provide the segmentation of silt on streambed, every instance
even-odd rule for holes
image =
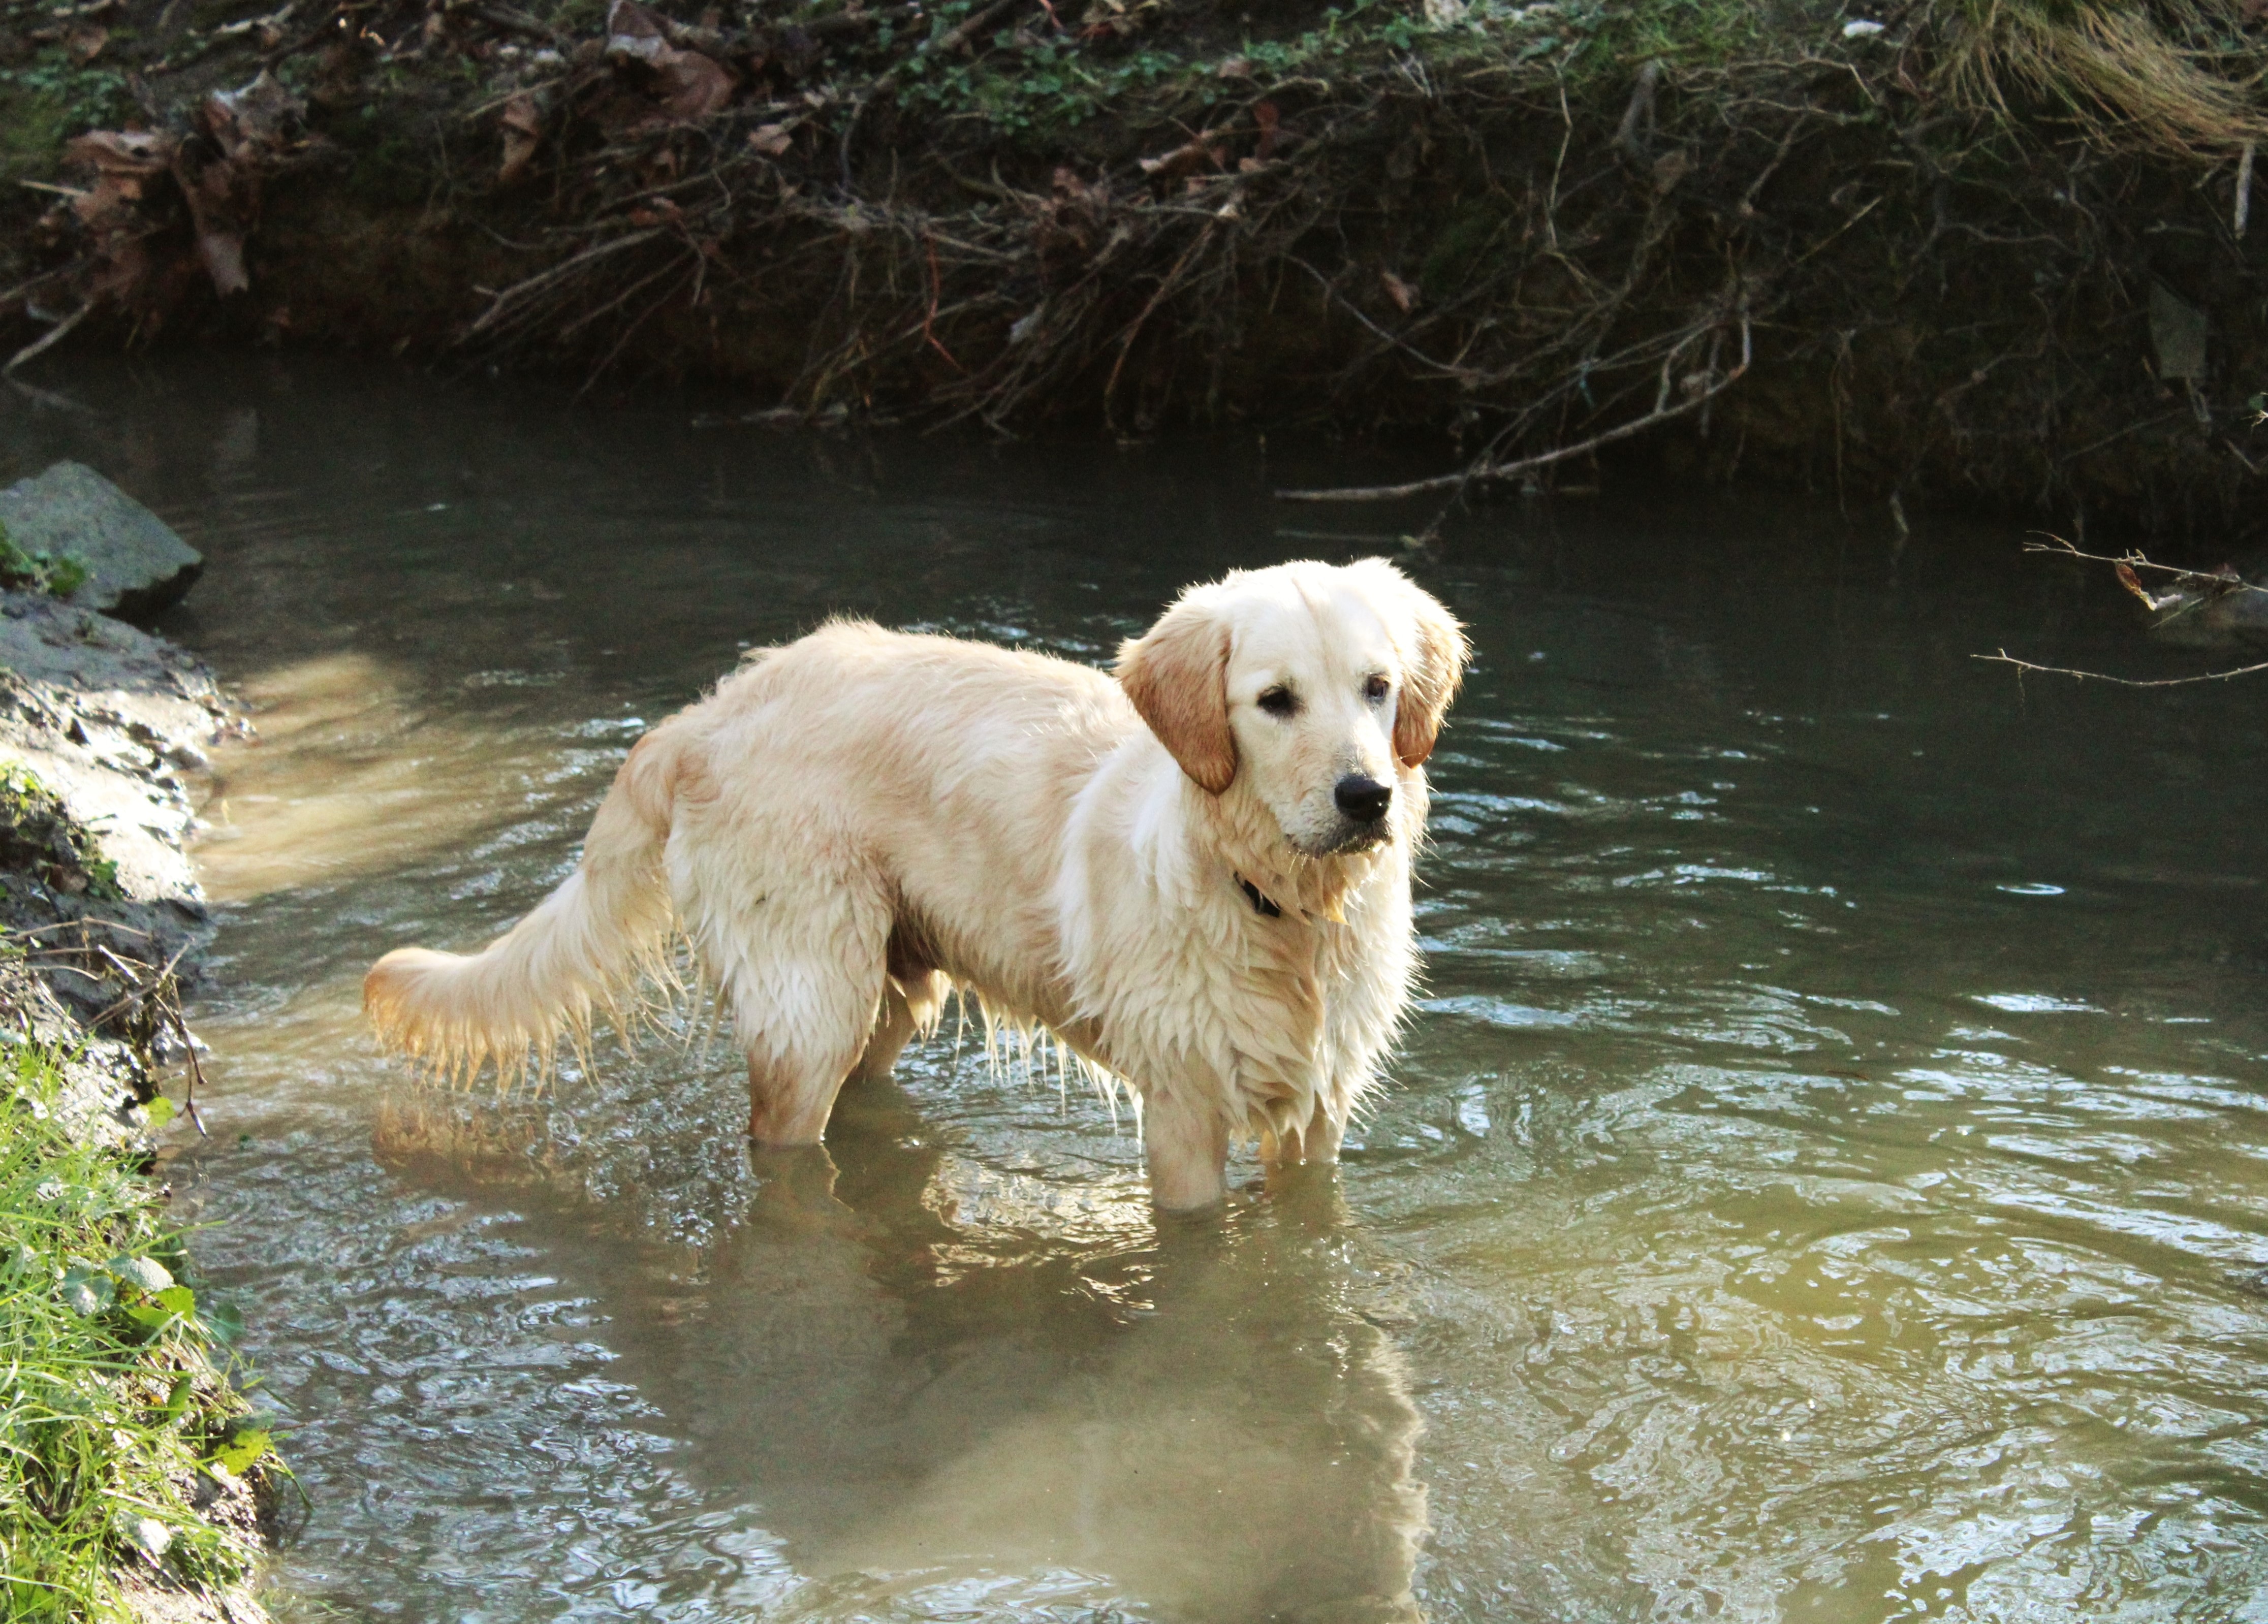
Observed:
[[[55,16],[20,0],[0,34],[0,103],[12,125],[13,250],[4,280],[18,351],[64,339],[18,376],[53,387],[61,356],[200,337],[245,345],[348,347],[470,366],[542,366],[609,390],[659,377],[731,382],[748,413],[968,422],[1012,434],[1065,422],[1131,437],[1189,423],[1256,423],[1310,435],[1406,436],[1429,449],[1440,496],[1668,477],[1697,486],[1749,474],[1902,511],[1979,501],[2060,526],[2138,525],[2219,562],[2259,495],[2263,232],[2250,229],[2264,19],[2253,5],[1933,0],[1867,9],[1830,0],[1756,5],[1670,0],[1215,4],[1023,0],[734,8],[363,0],[269,7],[116,0]]]
[[[1100,660],[1182,584],[1234,565],[1393,547],[1397,525],[1284,524],[1266,493],[1329,467],[1216,445],[992,449],[886,434],[779,438],[659,403],[591,414],[546,391],[273,364],[83,374],[89,415],[7,408],[10,456],[104,460],[212,561],[170,627],[247,694],[265,742],[218,754],[202,859],[220,920],[206,1001],[213,1140],[178,1148],[167,1172],[205,1221],[200,1260],[234,1291],[313,1510],[281,1582],[351,1615],[841,1619],[2238,1619],[2268,1576],[2259,1437],[2264,1232],[2259,715],[2242,687],[2136,694],[2017,680],[1970,658],[2006,644],[2062,664],[2176,675],[2199,657],[2139,641],[2137,607],[2104,577],[2021,553],[2019,531],[1845,522],[1830,503],[1559,502],[1458,518],[1410,566],[1470,622],[1483,657],[1441,747],[1422,916],[1431,986],[1388,1097],[1330,1190],[1242,1202],[1211,1229],[1159,1228],[1143,1201],[1138,1141],[1092,1095],[941,1032],[887,1090],[850,1101],[828,1156],[767,1186],[740,1150],[741,1089],[730,1055],[654,1041],[513,1100],[418,1092],[364,1043],[355,988],[385,945],[482,941],[555,885],[628,743],[755,644],[850,611]],[[1386,459],[1332,471],[1382,483],[1410,471]]]

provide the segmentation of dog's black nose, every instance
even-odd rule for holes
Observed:
[[[1349,819],[1360,823],[1375,823],[1385,816],[1390,805],[1393,793],[1392,787],[1362,775],[1352,775],[1340,780],[1335,789],[1335,801],[1339,810]]]

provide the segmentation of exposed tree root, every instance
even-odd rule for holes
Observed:
[[[2253,77],[2198,30],[2250,41],[2253,11],[2079,10],[2061,34],[2047,6],[1950,0],[1895,8],[1878,33],[1842,38],[1839,7],[1803,8],[1709,52],[1648,46],[1609,7],[1484,11],[1420,28],[1392,7],[1241,42],[1203,11],[1157,11],[1172,70],[1143,80],[1123,4],[1091,0],[1082,18],[1036,0],[875,8],[741,27],[678,21],[620,0],[597,35],[503,7],[356,0],[330,12],[301,146],[249,147],[272,193],[250,261],[262,333],[397,339],[490,364],[573,366],[592,384],[660,371],[739,377],[777,393],[773,414],[893,413],[1010,431],[1072,415],[1128,436],[1222,417],[1449,430],[1461,471],[1346,493],[1367,498],[1550,486],[1561,470],[1650,437],[1715,478],[1758,466],[1854,495],[1953,490],[2192,531],[2232,521],[2267,467],[2242,404],[2268,382],[2268,287],[2243,232],[2262,113]],[[150,183],[139,231],[96,242],[53,215],[50,253],[86,267],[58,281],[131,314],[137,332],[211,294],[171,269],[199,233],[193,197]],[[460,104],[419,122],[418,202],[359,196],[373,75],[404,54],[484,66]],[[1067,64],[1101,88],[1083,103],[1068,89]],[[403,264],[431,266],[405,311]]]

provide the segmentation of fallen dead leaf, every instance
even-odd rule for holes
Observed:
[[[499,184],[509,186],[524,177],[538,152],[542,134],[542,114],[535,95],[524,91],[510,99],[500,114],[503,154],[498,174]]]
[[[1213,132],[1204,131],[1180,147],[1160,155],[1139,159],[1138,165],[1143,173],[1160,179],[1171,180],[1208,163],[1219,167],[1225,165],[1226,152],[1215,145],[1216,137]]]
[[[1420,300],[1421,295],[1418,287],[1402,278],[1390,270],[1381,270],[1381,276],[1382,284],[1389,298],[1402,312],[1408,314]]]
[[[663,20],[636,0],[615,0],[608,14],[605,55],[616,64],[641,66],[651,70],[658,114],[664,121],[688,121],[703,118],[727,107],[737,87],[732,75],[722,64],[700,52],[683,49],[672,43],[669,29]]]
[[[711,58],[690,51],[678,51],[657,67],[657,79],[661,91],[661,111],[669,119],[688,121],[704,118],[728,106],[736,87],[730,72]]]

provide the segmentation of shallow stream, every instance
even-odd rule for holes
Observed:
[[[2156,675],[2198,664],[2146,646],[2104,579],[2021,553],[2018,528],[1844,518],[1836,505],[1660,489],[1467,514],[1410,567],[1469,621],[1482,657],[1433,764],[1437,813],[1419,906],[1431,983],[1381,1110],[1353,1135],[1341,1177],[1189,1224],[1152,1220],[1130,1123],[1079,1084],[954,1023],[837,1113],[832,1184],[752,1177],[728,1046],[666,1033],[514,1100],[419,1091],[360,1032],[358,978],[386,947],[484,941],[570,871],[587,816],[630,740],[759,643],[846,611],[1099,660],[1182,584],[1239,564],[1389,550],[1408,513],[1279,508],[1268,486],[1345,474],[1328,449],[1071,447],[772,434],[667,404],[577,409],[552,393],[342,369],[174,364],[75,378],[76,411],[11,397],[0,410],[0,474],[79,454],[147,499],[210,556],[207,578],[166,626],[253,700],[261,738],[217,753],[201,858],[223,922],[196,1011],[210,1085],[167,1164],[208,1275],[233,1293],[310,1508],[280,1573],[284,1612],[369,1619],[1102,1620],[2268,1620],[2268,932],[2267,712],[2257,684],[2142,694],[2016,677],[1971,657],[1997,649]]]

